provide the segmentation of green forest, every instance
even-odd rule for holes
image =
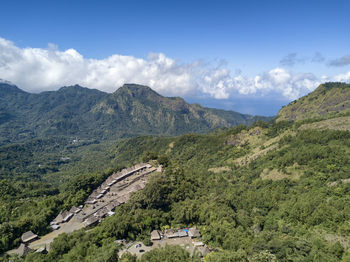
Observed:
[[[179,246],[169,246],[147,252],[140,259],[126,254],[119,258],[118,253],[122,247],[114,240],[141,241],[148,246],[150,234],[153,229],[195,227],[201,231],[203,241],[213,251],[204,257],[204,262],[225,261],[350,261],[350,117],[346,98],[349,92],[349,85],[341,83],[325,83],[307,96],[291,103],[282,109],[275,120],[269,122],[257,121],[248,126],[222,127],[205,134],[189,133],[174,137],[157,135],[137,136],[130,134],[119,140],[88,137],[80,138],[60,134],[22,138],[13,143],[1,143],[0,151],[0,261],[201,261],[200,257],[190,255],[187,251]],[[95,189],[112,173],[140,162],[158,163],[164,167],[164,172],[152,175],[144,189],[132,194],[128,202],[116,208],[115,214],[92,229],[81,229],[69,234],[60,234],[52,243],[48,254],[29,253],[25,258],[10,256],[5,252],[19,246],[21,234],[30,230],[41,236],[50,231],[49,223],[60,211],[83,203],[91,192]],[[144,87],[130,86],[121,90],[122,96],[117,95],[117,105],[122,106],[136,92],[168,101]],[[183,101],[176,98],[168,105],[176,112],[183,109]],[[60,90],[62,96],[67,92],[91,92],[79,87],[68,87]],[[11,87],[9,91],[16,93],[17,99],[27,95]],[[110,102],[98,109],[110,112]],[[43,94],[56,103],[53,93]],[[220,120],[212,115],[209,120],[213,124]],[[2,123],[6,125],[9,115],[5,115]],[[222,115],[234,122],[233,115]],[[229,114],[226,112],[213,110],[217,114]],[[89,105],[84,105],[80,110],[86,110]],[[90,97],[97,99],[93,91]],[[98,94],[102,100],[106,95]],[[9,100],[12,106],[17,103]]]
[[[57,175],[61,174],[67,179],[59,185],[53,185],[45,175],[38,175],[37,180],[25,182],[25,177],[16,181],[15,176],[1,181],[1,245],[1,253],[19,244],[19,237],[22,232],[32,229],[41,234],[48,231],[47,224],[62,208],[82,203],[89,193],[113,171],[140,161],[156,160],[165,167],[165,172],[152,177],[144,190],[134,193],[129,201],[116,209],[116,214],[106,219],[91,230],[79,230],[69,234],[62,234],[54,240],[47,255],[31,253],[24,258],[15,258],[11,261],[198,261],[198,257],[192,257],[180,247],[168,247],[151,251],[138,260],[134,257],[126,255],[119,259],[117,254],[120,246],[113,241],[120,239],[148,241],[151,230],[168,226],[174,228],[194,226],[200,229],[204,242],[214,250],[203,259],[208,262],[218,261],[350,261],[349,243],[350,227],[350,185],[349,181],[350,167],[350,131],[301,128],[308,123],[279,121],[270,123],[258,122],[249,127],[243,126],[221,129],[205,135],[188,134],[177,137],[160,137],[144,136],[121,140],[108,146],[107,154],[99,157],[105,164],[103,169],[90,163],[91,169],[69,177],[64,175],[70,167],[58,167]],[[76,154],[84,155],[90,150],[89,145]],[[21,158],[17,166],[25,165],[26,158]],[[0,259],[7,261],[6,255]]]

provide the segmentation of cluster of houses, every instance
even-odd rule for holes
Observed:
[[[151,233],[151,241],[154,241],[164,239],[171,239],[185,237],[189,237],[192,239],[201,237],[200,231],[198,229],[194,228],[191,228],[187,229],[180,229],[175,231],[171,229],[167,229],[162,232],[163,231],[153,230]]]
[[[206,245],[201,241],[199,241],[201,235],[199,230],[195,228],[184,228],[186,229],[181,229],[177,230],[167,229],[162,232],[163,231],[153,230],[151,233],[151,240],[153,243],[157,243],[157,241],[161,241],[164,239],[172,239],[183,238],[187,237],[193,240],[192,242],[194,247],[199,253],[202,257],[210,253],[210,250],[207,245]]]
[[[145,187],[145,183],[139,183],[131,187],[125,195],[118,196],[110,191],[112,186],[119,182],[136,173],[151,168],[151,165],[147,163],[141,163],[136,165],[129,168],[124,169],[118,172],[114,173],[110,176],[96,189],[90,194],[88,198],[85,202],[86,207],[91,209],[93,212],[84,212],[83,206],[76,207],[74,206],[68,211],[61,211],[58,215],[50,224],[51,228],[55,230],[60,229],[60,224],[68,222],[75,214],[77,221],[83,222],[86,227],[92,226],[98,223],[102,219],[107,216],[110,216],[114,214],[113,210],[118,206],[124,203],[129,200],[130,193],[143,189]],[[112,198],[107,201],[109,202],[104,204],[105,200],[101,199],[107,195]],[[154,171],[152,168],[149,172]]]
[[[79,221],[84,223],[86,227],[92,226],[101,221],[104,217],[113,215],[116,207],[128,201],[131,193],[143,189],[147,181],[143,180],[138,183],[133,184],[125,190],[123,195],[116,193],[110,192],[112,187],[117,183],[122,181],[121,185],[126,178],[138,172],[142,175],[147,175],[157,170],[147,163],[141,163],[132,167],[121,170],[120,172],[114,173],[105,180],[98,188],[93,191],[85,202],[85,207],[81,205],[78,207],[73,206],[70,210],[61,211],[54,220],[50,223],[50,227],[54,230],[60,229],[62,223],[68,223],[74,216]],[[30,250],[28,244],[38,239],[38,236],[31,231],[24,233],[21,238],[22,242],[20,246],[15,252],[21,256],[25,256]],[[35,252],[46,252],[46,248],[41,248]],[[125,182],[124,186],[128,186]]]
[[[77,216],[77,219],[85,224],[86,227],[93,226],[103,219],[104,217],[114,215],[114,209],[120,205],[128,201],[131,193],[143,189],[145,186],[146,182],[138,183],[130,187],[125,194],[121,195],[112,192],[112,188],[115,184],[124,180],[128,177],[138,172],[142,172],[144,175],[154,171],[154,169],[150,169],[152,166],[147,163],[141,163],[129,168],[124,169],[119,172],[114,173],[105,180],[97,189],[93,191],[84,203],[94,211],[91,213],[82,213]],[[148,169],[150,170],[146,173],[143,171]],[[104,203],[106,199],[108,203]]]
[[[97,189],[93,191],[85,202],[85,204],[91,205],[96,204],[98,199],[102,198],[107,192],[109,192],[111,186],[133,174],[151,167],[151,165],[147,163],[141,163],[132,167],[124,169],[116,173],[114,173],[105,180]]]
[[[75,214],[77,214],[82,211],[83,206],[76,207],[74,206],[68,211],[61,211],[55,219],[51,222],[50,223],[51,228],[54,230],[56,230],[60,228],[60,224],[68,222]]]
[[[32,250],[28,247],[29,243],[30,243],[38,239],[38,235],[37,235],[31,231],[30,231],[23,233],[21,237],[21,243],[18,249],[16,249],[14,253],[18,254],[21,257],[23,257]],[[46,248],[40,248],[42,249],[36,251],[34,252],[38,252],[42,253],[46,252]]]

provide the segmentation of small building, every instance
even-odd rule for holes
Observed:
[[[188,236],[191,238],[196,238],[201,236],[200,231],[198,229],[194,228],[190,228],[188,231]]]
[[[15,252],[16,255],[17,253],[20,257],[24,257],[31,251],[33,251],[25,244],[21,243],[19,247]]]
[[[169,238],[167,239],[175,238],[179,237],[178,232],[174,232],[173,230],[169,229],[164,232],[165,237]]]
[[[108,190],[111,188],[106,184],[104,184],[100,187],[104,190]]]
[[[119,173],[113,173],[111,177],[116,180],[118,179],[121,174],[122,173],[117,172]]]
[[[84,223],[86,227],[91,227],[97,224],[98,224],[99,220],[97,217],[91,216],[90,217],[86,219],[83,223]]]
[[[72,218],[74,214],[69,212],[70,211],[64,211],[63,213],[62,211],[63,222],[67,222]]]
[[[152,241],[156,240],[160,240],[161,238],[161,236],[158,230],[153,230],[151,233],[151,239]]]
[[[187,237],[188,235],[188,233],[183,229],[182,229],[178,230],[177,234],[178,232],[178,237]]]
[[[99,218],[103,218],[107,215],[109,211],[105,208],[103,208],[99,210],[93,214],[95,217]]]
[[[199,253],[201,256],[202,257],[203,257],[209,254],[210,252],[209,248],[205,245],[204,246],[200,246],[196,248]]]
[[[129,194],[126,194],[122,196],[117,199],[118,202],[122,204],[126,202],[126,200],[127,202],[129,198]]]
[[[97,191],[98,190],[94,190],[90,195],[89,198],[93,199],[94,198],[99,194]]]
[[[120,203],[116,201],[114,201],[105,206],[105,208],[109,211],[113,211],[114,210],[116,206],[120,205]]]
[[[46,248],[46,246],[42,246],[44,247],[41,247],[34,252],[36,253],[47,254],[48,252]]]
[[[112,186],[115,182],[114,183],[115,180],[112,181],[107,183],[108,186]]]
[[[22,242],[26,244],[31,242],[37,239],[39,237],[31,231],[27,231],[29,232],[24,232],[26,233],[22,234],[21,239]]]
[[[126,245],[127,243],[128,242],[124,239],[120,239],[113,241],[117,244],[122,245]]]
[[[62,210],[57,216],[50,224],[51,225],[56,225],[62,223],[63,221]]]
[[[81,209],[74,206],[69,210],[69,213],[77,214],[78,213],[82,210]]]
[[[108,211],[107,214],[108,216],[112,216],[116,213],[112,211]]]
[[[192,244],[196,247],[204,246],[204,243],[200,241],[199,242],[195,242]]]
[[[50,227],[54,230],[58,230],[60,227],[60,225],[51,225]]]
[[[91,204],[92,205],[96,203],[98,201],[95,199],[89,198],[86,202],[85,200],[85,204]]]

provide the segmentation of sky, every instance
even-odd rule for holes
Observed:
[[[350,82],[350,1],[340,0],[284,0],[206,1],[188,0],[166,1],[106,0],[102,1],[82,0],[68,1],[2,0],[0,20],[0,79],[11,81],[20,88],[29,92],[56,90],[63,86],[77,84],[111,93],[125,83],[146,84],[164,96],[181,96],[188,102],[245,113],[263,115],[275,115],[282,106],[312,91],[320,84],[327,81]]]

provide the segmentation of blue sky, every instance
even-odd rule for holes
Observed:
[[[0,78],[10,80],[23,89],[34,92],[56,89],[63,85],[78,83],[90,87],[112,92],[123,82],[136,82],[149,85],[161,94],[170,96],[179,95],[191,102],[248,113],[270,115],[275,114],[281,106],[311,91],[322,81],[350,81],[350,17],[350,1],[329,0],[287,1],[251,1],[100,1],[11,1],[3,0],[1,4],[0,29]]]

